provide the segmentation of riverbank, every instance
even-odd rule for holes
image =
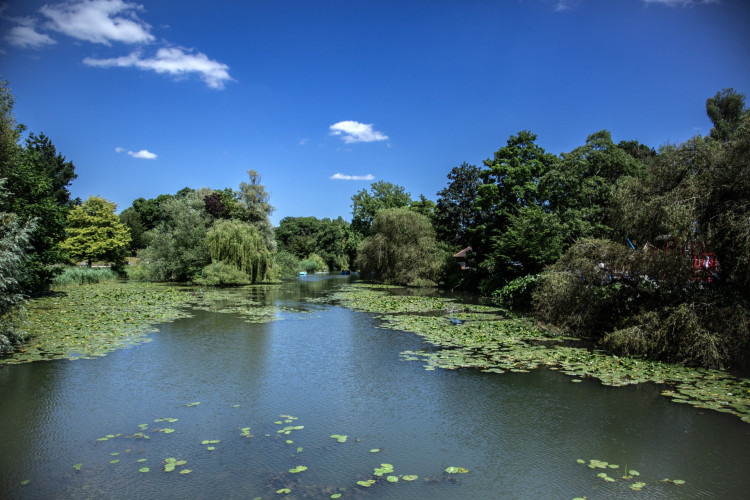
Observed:
[[[578,338],[555,334],[528,319],[509,316],[502,309],[480,305],[462,304],[451,298],[436,296],[402,295],[395,292],[400,287],[387,287],[353,283],[333,293],[329,298],[351,309],[379,314],[382,328],[405,331],[419,335],[439,349],[402,352],[402,360],[423,362],[426,370],[469,368],[500,374],[507,372],[523,372],[542,367],[563,372],[575,383],[585,378],[593,378],[608,386],[621,386],[651,382],[663,385],[662,395],[675,402],[735,415],[750,424],[750,379],[735,377],[724,371],[690,367],[638,358],[616,356],[606,351],[587,348]]]

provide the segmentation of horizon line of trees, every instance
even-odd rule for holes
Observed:
[[[127,256],[136,256],[137,266],[127,266],[129,278],[226,286],[256,283],[295,275],[300,271],[359,269],[363,277],[392,284],[466,289],[493,297],[506,307],[529,313],[555,327],[591,338],[615,352],[714,367],[737,366],[745,362],[750,335],[750,118],[744,95],[727,88],[706,100],[706,111],[713,124],[710,135],[654,149],[637,141],[614,142],[607,129],[591,134],[583,145],[556,156],[543,150],[532,131],[520,130],[479,167],[465,163],[451,169],[435,203],[421,195],[415,200],[402,186],[381,180],[351,196],[352,220],[286,216],[275,229],[268,218],[274,209],[258,172],[248,170],[249,180],[236,189],[187,188],[151,199],[138,198],[117,217],[114,204],[101,198],[71,199],[68,187],[76,177],[74,164],[58,153],[48,136],[30,133],[22,144],[25,127],[16,123],[12,113],[14,101],[6,82],[1,82],[0,95],[0,351],[7,351],[23,337],[18,327],[25,297],[45,291],[62,266],[71,262],[104,260],[123,273]],[[695,267],[695,256],[717,255],[721,270]],[[462,270],[450,255],[471,246]]]

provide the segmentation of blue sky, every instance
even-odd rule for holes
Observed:
[[[566,152],[584,143],[588,134],[608,128],[616,141],[635,139],[654,147],[711,131],[705,111],[705,100],[727,86],[750,95],[750,3],[743,0],[582,0],[264,1],[12,0],[3,4],[0,23],[0,72],[16,96],[15,117],[32,131],[48,135],[61,153],[74,162],[78,176],[70,189],[75,197],[102,196],[127,209],[135,198],[175,192],[183,187],[237,188],[249,168],[260,172],[275,208],[273,223],[286,216],[351,217],[350,197],[377,179],[403,185],[416,199],[421,193],[434,201],[451,168],[465,161],[478,165],[505,144],[510,135],[526,128],[538,135],[538,143],[551,153]]]

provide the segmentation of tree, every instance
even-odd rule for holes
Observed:
[[[124,262],[124,251],[130,242],[130,235],[126,226],[121,223],[116,213],[116,204],[100,197],[92,196],[82,204],[72,209],[67,217],[67,238],[59,245],[75,260],[86,260],[89,268],[94,260],[104,260],[114,263],[115,267],[121,266]]]
[[[147,269],[149,278],[155,281],[167,281],[186,282],[192,280],[194,276],[210,262],[210,256],[206,247],[205,239],[209,224],[209,218],[203,209],[204,204],[197,192],[180,197],[175,197],[162,204],[163,221],[147,234],[150,242],[148,247],[138,252],[139,259]]]
[[[275,240],[272,225],[269,218],[275,209],[269,202],[270,196],[261,183],[262,177],[256,170],[247,170],[250,183],[242,182],[241,181],[237,195],[242,211],[241,219],[251,223],[257,228],[263,237],[265,246],[275,252]]]
[[[305,258],[309,255],[317,250],[317,237],[322,227],[321,221],[314,217],[286,217],[281,220],[278,227],[275,230],[275,237],[279,247],[301,259]]]
[[[16,214],[5,212],[0,212],[0,354],[11,353],[15,345],[23,339],[23,335],[19,330],[19,318],[25,298],[25,294],[22,284],[26,278],[28,254],[31,237],[35,229],[33,221],[22,221]],[[5,180],[0,179],[0,200],[8,194],[4,189]]]
[[[745,95],[737,92],[732,88],[728,88],[716,93],[714,97],[706,99],[706,111],[714,126],[711,130],[710,135],[712,138],[720,141],[725,141],[729,140],[740,123],[742,117],[747,115],[750,111],[745,108]]]
[[[443,241],[455,248],[462,248],[470,245],[479,247],[478,242],[474,241],[473,234],[477,226],[483,218],[483,214],[476,209],[476,202],[481,182],[480,169],[465,162],[459,166],[454,167],[448,175],[449,183],[447,187],[437,193],[438,197],[434,214],[433,221],[439,241]]]
[[[273,266],[273,252],[265,246],[262,235],[254,225],[243,221],[221,219],[216,221],[206,234],[205,242],[213,264],[220,262],[234,267],[240,271],[252,282],[259,282],[267,279]]]
[[[366,239],[359,248],[356,263],[362,275],[366,277],[371,275],[377,280],[387,283],[415,286],[436,286],[446,253],[440,248],[435,238],[435,233],[428,218],[407,208],[391,208],[379,211],[373,220],[371,236]]]
[[[407,207],[411,202],[411,197],[404,187],[385,181],[378,181],[371,184],[371,193],[364,189],[352,196],[352,229],[365,237],[370,234],[370,229],[374,218],[378,211],[391,208]]]
[[[421,193],[418,200],[413,200],[409,205],[410,209],[427,217],[431,221],[435,213],[436,203],[428,199]]]

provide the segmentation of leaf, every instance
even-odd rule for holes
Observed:
[[[401,478],[405,481],[413,481],[419,478],[418,477],[417,475],[405,475]]]
[[[73,468],[80,471],[83,464],[82,463],[78,463],[73,466]]]
[[[21,486],[24,486],[30,483],[31,481],[27,479],[26,480],[22,480],[20,483]]]
[[[388,482],[395,483],[399,481],[399,478],[395,476],[390,475],[386,477],[386,479]]]
[[[150,468],[148,467],[143,467],[139,469],[139,472],[144,473],[146,473],[150,471]]]
[[[278,490],[275,492],[278,494],[287,494],[291,492],[291,490],[287,488],[282,488]]]
[[[180,471],[180,474],[188,474],[192,472],[192,470],[188,469],[184,469]]]
[[[445,472],[452,474],[461,474],[469,472],[469,470],[462,467],[456,467],[453,466],[445,468]]]

